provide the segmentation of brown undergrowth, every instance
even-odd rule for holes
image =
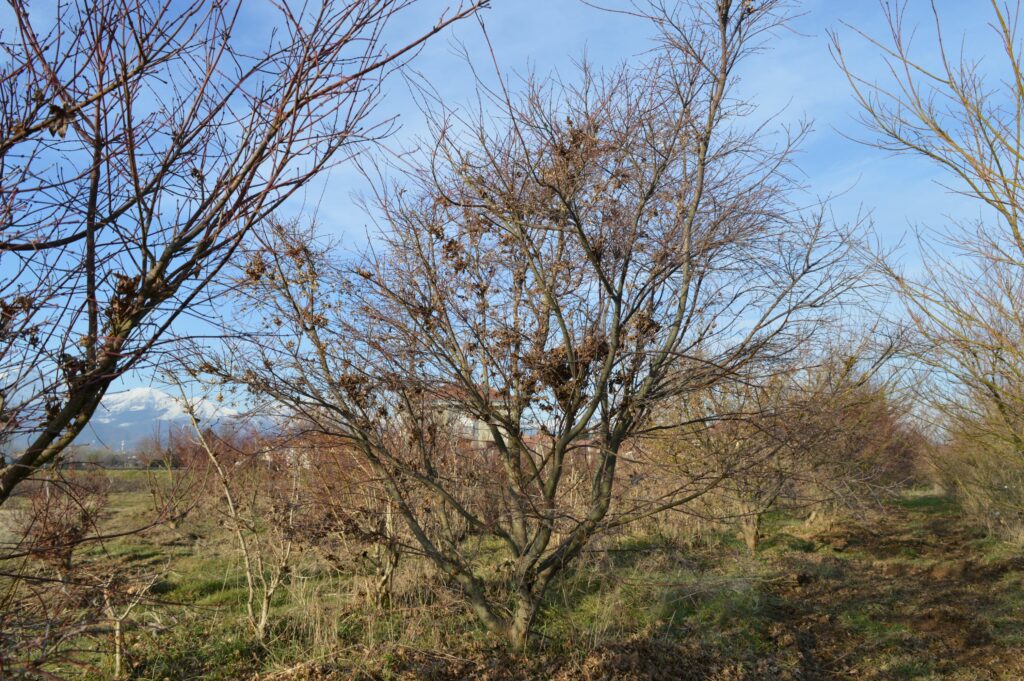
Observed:
[[[760,555],[740,570],[756,592],[750,600],[707,597],[699,616],[691,601],[673,625],[643,626],[623,621],[622,629],[638,629],[616,640],[609,636],[586,651],[544,641],[542,654],[522,658],[478,643],[443,651],[396,646],[384,651],[362,650],[363,664],[342,671],[336,662],[301,665],[259,679],[474,679],[504,681],[535,679],[602,681],[689,680],[735,681],[864,679],[873,681],[906,679],[967,681],[977,679],[1024,680],[1024,558],[1012,546],[992,540],[963,520],[957,508],[943,496],[913,495],[890,507],[829,529],[814,529],[794,520],[777,518]],[[729,560],[744,561],[740,548],[725,543],[704,548],[708,565]],[[611,567],[610,574],[622,582],[633,578],[621,565]],[[629,604],[617,601],[623,620],[634,616]],[[550,618],[573,617],[574,613],[551,612]],[[697,578],[712,584],[711,572]]]

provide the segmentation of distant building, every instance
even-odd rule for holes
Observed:
[[[458,437],[479,444],[489,444],[494,442],[490,424],[476,415],[467,412],[469,392],[460,386],[451,385],[443,387],[435,393],[427,408],[436,408],[442,423],[451,425]],[[487,399],[491,408],[501,413],[508,413],[508,398],[492,388]]]

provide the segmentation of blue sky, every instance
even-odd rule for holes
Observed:
[[[942,226],[950,216],[964,217],[977,214],[978,206],[935,183],[942,176],[929,164],[916,159],[896,157],[852,141],[845,136],[863,136],[847,81],[829,54],[829,29],[839,32],[847,55],[866,78],[884,80],[886,73],[876,50],[843,24],[853,25],[871,35],[884,36],[887,30],[881,5],[875,0],[809,0],[793,3],[794,20],[770,40],[768,50],[747,62],[739,89],[760,107],[759,116],[778,114],[779,124],[809,119],[814,128],[797,160],[810,190],[816,196],[832,196],[836,220],[851,221],[861,212],[870,213],[880,235],[890,244],[898,242],[913,225]],[[542,75],[551,71],[571,79],[575,61],[584,54],[596,64],[609,66],[636,57],[649,47],[649,27],[642,21],[590,8],[579,0],[494,0],[483,17],[502,70],[511,77],[531,69]],[[467,21],[430,43],[414,62],[414,69],[452,105],[474,105],[472,75],[460,52],[464,48],[485,73],[490,73],[487,48],[477,22]],[[323,227],[353,246],[363,243],[369,221],[351,199],[367,189],[361,177],[352,169],[338,168],[325,178],[323,186],[309,191],[305,210],[316,204]],[[988,26],[989,0],[935,0],[948,36],[963,36],[967,53],[982,54],[993,45]],[[401,78],[391,80],[378,114],[398,116],[401,128],[389,141],[389,146],[406,146],[423,128],[422,116],[413,103]],[[908,0],[907,25],[919,27],[918,54],[927,62],[936,57],[930,0]],[[394,27],[396,35],[409,34],[447,2],[424,2]],[[629,0],[606,0],[604,6],[628,8]]]
[[[919,159],[896,157],[850,140],[848,136],[864,136],[847,81],[829,54],[829,30],[839,32],[849,60],[867,80],[886,80],[886,73],[877,51],[844,23],[883,38],[887,29],[879,0],[792,0],[793,21],[770,39],[767,51],[750,58],[741,74],[740,94],[759,106],[759,118],[776,114],[779,126],[807,118],[814,126],[797,160],[812,196],[831,196],[835,220],[851,221],[870,213],[878,234],[890,245],[896,244],[915,226],[940,229],[951,219],[978,216],[980,206],[938,184],[943,177],[934,166]],[[514,84],[516,75],[532,70],[541,75],[556,72],[571,80],[577,62],[584,54],[597,66],[612,66],[624,60],[636,59],[650,47],[650,26],[639,20],[589,7],[580,0],[493,0],[483,17],[501,69]],[[461,52],[467,53],[482,73],[492,76],[490,56],[477,21],[465,21],[430,41],[411,67],[443,97],[448,106],[475,106],[474,78]],[[322,228],[357,249],[373,229],[355,199],[369,189],[364,179],[349,165],[329,172],[289,208],[308,214],[315,211]],[[964,52],[993,60],[997,46],[987,22],[991,12],[990,0],[934,0],[955,50],[962,35]],[[388,141],[390,147],[408,147],[425,125],[403,79],[397,76],[388,83],[376,114],[380,118],[396,117],[400,127]],[[423,31],[452,0],[420,0],[388,29],[395,46]],[[919,28],[915,53],[928,63],[937,58],[931,0],[907,0],[906,25]],[[258,44],[274,26],[273,13],[267,0],[245,0],[242,31]],[[153,382],[155,377],[134,373],[124,377],[111,391]],[[905,248],[902,259],[912,271],[916,261],[912,248]],[[606,7],[627,9],[629,0],[602,0]],[[32,10],[42,16],[54,5],[37,1]],[[0,26],[10,21],[10,9],[0,5]]]
[[[771,38],[766,51],[749,59],[743,72],[740,93],[759,105],[760,118],[776,114],[779,126],[807,118],[814,126],[797,160],[811,196],[831,196],[835,220],[846,222],[869,213],[879,234],[890,246],[902,241],[914,225],[941,228],[950,218],[977,215],[979,206],[939,185],[940,172],[922,160],[890,155],[846,138],[864,135],[847,81],[830,55],[828,31],[835,30],[841,35],[847,56],[867,79],[885,79],[885,70],[876,50],[843,23],[880,37],[887,31],[882,8],[876,0],[807,0],[793,4],[795,19]],[[594,64],[608,66],[637,57],[650,47],[650,27],[642,21],[590,8],[580,0],[492,0],[492,7],[482,14],[501,69],[510,80],[531,69],[542,75],[555,71],[568,80],[575,72],[574,62],[585,54]],[[450,106],[475,106],[473,76],[461,53],[466,51],[484,74],[494,77],[486,44],[477,21],[465,21],[429,43],[412,64],[418,77],[427,80]],[[368,184],[352,166],[341,166],[326,175],[289,208],[307,214],[315,212],[320,226],[346,246],[359,250],[374,228],[355,198],[368,192]],[[987,26],[989,0],[936,0],[948,35],[964,36],[967,53],[982,54],[994,44]],[[425,125],[403,79],[396,77],[389,82],[376,114],[379,118],[396,117],[400,127],[386,143],[393,148],[409,147]],[[936,59],[930,0],[908,0],[907,24],[921,26],[916,44],[924,61]],[[395,44],[423,29],[449,0],[423,0],[391,27]],[[252,1],[243,20],[258,34],[267,28],[262,3]],[[151,382],[154,378],[137,374],[126,375],[113,390]],[[904,248],[903,260],[911,271],[916,263],[912,248]],[[629,0],[605,0],[605,6],[627,8]]]

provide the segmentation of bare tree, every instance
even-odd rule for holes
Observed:
[[[246,616],[254,637],[260,644],[265,643],[270,622],[270,608],[275,595],[284,587],[292,566],[295,528],[297,521],[299,482],[298,461],[288,460],[289,450],[285,444],[249,437],[248,447],[242,448],[200,426],[193,404],[186,402],[186,411],[192,424],[195,441],[206,455],[222,504],[223,525],[233,536],[241,559],[246,583]],[[269,464],[273,459],[284,460],[284,475],[271,471]]]
[[[135,575],[129,576],[122,574],[110,576],[100,587],[103,605],[103,612],[111,629],[114,651],[114,655],[112,675],[114,679],[121,679],[125,670],[126,646],[125,634],[131,622],[130,618],[138,606],[144,602],[150,590],[163,576],[160,572],[139,577]]]
[[[13,534],[18,537],[18,542],[4,547],[6,553],[25,554],[53,569],[51,576],[58,579],[70,579],[74,572],[73,558],[84,537],[97,534],[98,524],[107,512],[109,480],[103,471],[58,472],[48,478],[35,482],[27,491],[27,503],[8,518]]]
[[[1022,148],[1024,141],[1024,76],[1020,40],[1021,2],[990,0],[988,13],[993,42],[999,54],[973,57],[959,45],[952,49],[937,4],[931,4],[934,23],[929,32],[931,46],[938,46],[938,59],[919,59],[911,43],[912,27],[906,26],[905,3],[883,4],[890,32],[882,38],[857,32],[881,52],[889,68],[890,79],[869,82],[846,59],[838,36],[833,36],[834,55],[849,79],[867,129],[877,136],[865,141],[885,150],[916,156],[936,164],[950,180],[950,190],[977,201],[982,210],[977,220],[953,222],[948,228],[919,235],[923,264],[921,276],[906,276],[896,267],[881,263],[897,289],[924,342],[919,358],[935,370],[928,399],[961,450],[967,445],[1003,460],[986,468],[1024,470],[1024,208]]]
[[[4,584],[3,596],[0,600],[0,621],[3,631],[0,641],[0,673],[18,678],[23,674],[27,678],[47,661],[70,658],[76,638],[87,635],[104,617],[91,598],[97,594],[89,565],[76,553],[83,546],[83,538],[100,535],[99,527],[107,514],[109,481],[105,473],[57,470],[23,488],[26,503],[5,518],[8,532],[2,547],[5,560],[0,571]]]
[[[338,571],[350,576],[357,572],[354,567],[362,565],[369,573],[366,586],[356,588],[370,596],[377,607],[383,607],[391,603],[396,572],[406,550],[413,549],[411,536],[403,530],[395,505],[378,476],[359,454],[343,440],[324,438],[315,424],[311,431],[296,439],[295,448],[304,469],[302,495],[306,506],[298,532],[301,540],[320,555]]]
[[[821,317],[856,281],[844,267],[851,244],[845,231],[794,205],[795,185],[786,172],[792,139],[774,148],[743,118],[752,108],[731,95],[739,64],[780,21],[778,2],[653,5],[648,17],[661,31],[661,44],[644,63],[601,73],[584,65],[578,83],[528,80],[521,95],[493,94],[496,117],[467,121],[448,111],[433,111],[429,154],[393,183],[381,183],[378,198],[384,226],[372,251],[353,264],[339,263],[311,229],[278,223],[249,254],[241,290],[248,316],[277,330],[275,334],[246,336],[194,367],[278,400],[326,434],[342,439],[375,470],[420,549],[464,596],[481,623],[516,647],[525,646],[546,589],[598,532],[685,503],[691,496],[678,490],[622,508],[614,507],[618,463],[661,402],[740,374],[761,356],[784,355],[804,343]],[[481,556],[497,541],[505,559],[491,569]]]
[[[815,509],[826,503],[855,507],[878,501],[881,496],[906,480],[919,442],[912,427],[902,421],[905,415],[897,397],[902,372],[891,361],[901,344],[892,341],[877,349],[867,341],[843,348],[832,346],[801,354],[780,365],[765,368],[760,381],[727,381],[668,406],[658,420],[673,425],[653,439],[660,448],[661,477],[720,480],[701,515],[738,521],[742,538],[751,552],[758,550],[763,515],[776,509]]]
[[[430,37],[485,5],[487,0],[470,1],[442,11],[436,23],[390,45],[383,36],[392,19],[414,4],[414,0],[364,0],[302,4],[269,2],[259,7],[273,16],[253,20],[254,3],[156,0],[80,0],[58,3],[51,14],[31,12],[25,0],[11,0],[5,12],[0,79],[0,437],[26,440],[24,451],[0,472],[0,505],[20,481],[54,460],[83,430],[112,381],[151,358],[180,316],[194,315],[243,235],[325,170],[351,156],[366,141],[386,132],[386,122],[372,118],[383,78],[409,58]]]

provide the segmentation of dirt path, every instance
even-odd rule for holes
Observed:
[[[982,535],[969,529],[936,498],[923,498],[880,516],[870,524],[813,538],[821,548],[806,556],[786,555],[784,563],[794,576],[773,590],[777,598],[778,644],[798,647],[801,667],[794,676],[805,679],[987,679],[1024,680],[1024,558],[986,554]]]

